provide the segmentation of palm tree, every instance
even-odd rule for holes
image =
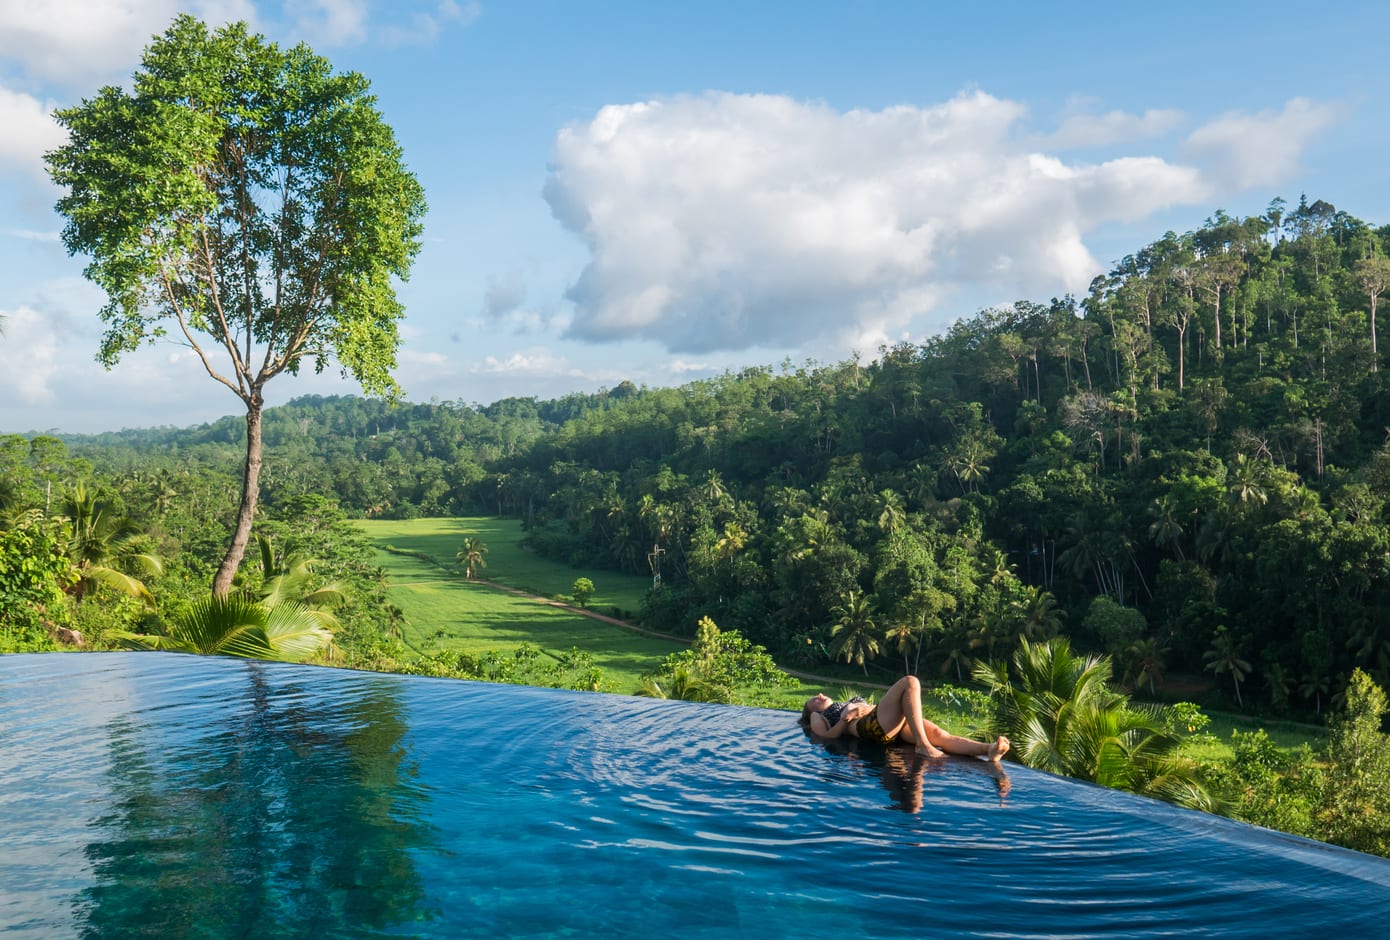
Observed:
[[[699,496],[705,501],[717,507],[723,504],[728,496],[728,492],[720,474],[717,470],[711,469],[707,473],[706,480],[699,486]]]
[[[1181,544],[1181,540],[1184,530],[1181,522],[1177,516],[1178,507],[1177,500],[1171,492],[1152,502],[1151,513],[1154,518],[1148,529],[1149,538],[1157,546],[1171,548],[1179,561],[1185,559]]]
[[[162,571],[161,559],[151,553],[140,551],[147,537],[131,520],[115,515],[109,503],[99,499],[80,480],[63,499],[59,512],[70,521],[72,532],[68,553],[79,572],[79,578],[70,591],[79,603],[97,585],[105,585],[130,596],[142,599],[149,606],[154,606],[154,597],[141,580],[120,568],[137,567],[150,574]]]
[[[1056,634],[1061,624],[1061,614],[1058,609],[1056,599],[1052,593],[1035,585],[1025,585],[1021,594],[1011,600],[1014,615],[1020,623],[1023,635],[1032,640],[1046,639]]]
[[[1300,685],[1300,693],[1305,699],[1312,698],[1315,702],[1315,714],[1320,715],[1321,707],[1321,699],[1328,694],[1330,687],[1329,677],[1325,671],[1316,669],[1306,673],[1303,681]]]
[[[483,556],[488,552],[488,548],[481,540],[474,536],[467,536],[456,556],[459,564],[465,565],[465,575],[467,580],[473,580],[475,568],[486,568],[486,562]]]
[[[1150,687],[1150,696],[1156,695],[1155,685],[1162,680],[1166,670],[1165,658],[1169,650],[1155,637],[1148,637],[1136,641],[1129,649],[1135,686],[1146,684]]]
[[[167,636],[122,634],[117,638],[128,648],[158,650],[298,662],[307,660],[331,648],[332,632],[300,604],[289,602],[270,608],[242,595],[231,594],[220,597],[211,595],[196,602],[171,628]]]
[[[730,697],[727,689],[700,676],[688,666],[677,666],[671,674],[663,676],[646,676],[634,694],[644,697],[685,701],[727,703]]]
[[[1216,674],[1229,673],[1233,679],[1238,706],[1243,707],[1239,684],[1247,677],[1251,670],[1251,664],[1242,658],[1241,644],[1229,633],[1224,625],[1219,625],[1214,635],[1212,648],[1203,655],[1207,663],[1206,669]]]
[[[905,514],[901,497],[894,490],[884,489],[879,495],[881,510],[878,520],[879,528],[890,536],[896,533],[905,520]]]
[[[909,665],[909,656],[915,649],[919,648],[921,640],[920,631],[907,621],[901,619],[894,625],[889,627],[884,636],[885,642],[893,645],[899,655],[903,656],[905,673],[911,672]]]
[[[1177,754],[1181,742],[1160,710],[1133,707],[1126,696],[1110,688],[1111,663],[1108,657],[1074,655],[1065,637],[1035,644],[1023,639],[1012,660],[1012,672],[1006,664],[978,664],[973,674],[992,694],[995,712],[990,733],[1005,733],[1014,744],[1011,753],[1024,764],[1115,788],[1160,798],[1189,807],[1211,810],[1214,802],[1197,777],[1196,763]]]
[[[270,538],[258,533],[256,537],[262,572],[262,585],[249,595],[268,609],[287,602],[297,603],[304,607],[308,615],[318,619],[327,629],[336,630],[339,626],[338,620],[327,608],[343,602],[347,596],[346,585],[336,581],[313,587],[313,567],[316,560],[298,553],[277,556]]]
[[[1268,498],[1264,485],[1264,474],[1260,464],[1245,454],[1238,454],[1232,467],[1228,493],[1233,501],[1243,506],[1248,503],[1262,505],[1266,503]]]
[[[831,650],[833,656],[858,664],[867,676],[866,662],[879,654],[872,598],[851,589],[846,596],[843,604],[834,608],[832,612],[840,618],[832,628],[830,636],[834,639]]]

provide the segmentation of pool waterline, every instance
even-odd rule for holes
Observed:
[[[873,936],[1302,935],[1332,927],[1368,933],[1390,914],[1390,862],[1010,765],[1001,772],[972,760],[925,761],[903,751],[859,754],[810,742],[791,713],[170,654],[24,654],[0,659],[0,928],[18,935],[659,936]]]

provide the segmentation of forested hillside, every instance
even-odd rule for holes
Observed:
[[[1218,212],[1197,232],[1167,236],[1123,259],[1083,297],[1019,303],[962,319],[941,335],[832,364],[782,362],[676,388],[618,388],[549,402],[387,404],[356,398],[306,398],[266,412],[263,493],[268,520],[311,497],[333,500],[349,515],[404,517],[484,510],[521,517],[536,549],[554,557],[661,576],[644,613],[651,626],[690,633],[706,614],[788,658],[891,662],[961,680],[974,660],[1006,654],[1019,637],[1069,633],[1079,648],[1110,652],[1129,685],[1156,690],[1175,671],[1215,678],[1234,704],[1278,712],[1319,713],[1338,697],[1356,666],[1390,683],[1390,447],[1390,414],[1374,313],[1390,281],[1389,234],[1321,202],[1275,203],[1264,216],[1237,220]],[[199,428],[133,431],[67,440],[69,448],[111,482],[138,478],[182,494],[207,474],[235,473],[244,429],[234,418]],[[194,536],[214,544],[220,535],[203,526]]]
[[[1263,217],[1236,220],[1219,213],[1197,232],[1168,236],[1124,259],[1078,303],[1070,298],[983,312],[922,343],[880,350],[878,361],[754,369],[676,390],[650,390],[606,404],[494,465],[478,496],[496,484],[511,511],[524,513],[542,550],[639,571],[657,545],[666,590],[654,596],[648,614],[661,627],[685,626],[707,613],[778,650],[854,658],[897,657],[960,676],[969,660],[1011,649],[1020,633],[1037,637],[1064,628],[1083,647],[1111,652],[1129,682],[1148,687],[1173,669],[1216,676],[1236,703],[1252,697],[1269,709],[1319,712],[1359,665],[1385,684],[1390,666],[1387,398],[1373,315],[1390,276],[1380,231],[1319,201],[1286,211],[1278,200]]]

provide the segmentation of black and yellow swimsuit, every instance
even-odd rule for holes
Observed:
[[[885,731],[877,717],[877,706],[872,710],[851,723],[850,728],[851,732],[860,739],[881,744],[890,744],[894,742],[901,732],[901,726],[891,734]]]

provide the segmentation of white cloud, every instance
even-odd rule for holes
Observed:
[[[30,307],[22,306],[12,311],[0,311],[0,374],[0,387],[26,405],[46,404],[54,400],[55,394],[52,381],[55,374],[58,345],[56,332],[52,323]]]
[[[1257,114],[1228,112],[1193,132],[1186,141],[1185,149],[1190,155],[1210,161],[1222,180],[1230,185],[1242,188],[1269,186],[1288,178],[1298,171],[1303,150],[1316,134],[1342,117],[1343,109],[1340,105],[1315,102],[1305,98],[1293,98],[1279,111],[1264,111]]]
[[[669,364],[669,371],[674,374],[679,375],[684,375],[692,373],[708,373],[714,371],[715,367],[706,362],[691,362],[680,359],[674,359]]]
[[[1034,150],[1018,127],[1026,114],[1023,105],[974,91],[935,106],[847,112],[779,96],[715,93],[603,108],[591,121],[564,129],[557,137],[546,195],[556,218],[586,241],[591,260],[568,293],[576,308],[568,336],[593,341],[649,339],[675,352],[800,347],[818,339],[869,345],[921,326],[958,289],[987,287],[1001,299],[1083,289],[1101,268],[1082,239],[1097,226],[1208,198],[1210,190],[1199,171],[1151,155],[1072,164]],[[1110,123],[1155,128],[1172,119],[1157,111],[1156,116]]]
[[[472,366],[469,371],[475,373],[498,374],[518,374],[544,376],[565,375],[578,376],[582,375],[581,371],[572,368],[566,357],[554,355],[548,348],[536,347],[527,350],[515,352],[502,359],[489,355],[480,362]]]
[[[54,105],[50,102],[41,102],[32,96],[0,86],[0,127],[5,129],[0,135],[0,169],[13,168],[42,180],[47,180],[42,158],[45,152],[62,145],[67,135],[51,116]]]
[[[482,12],[481,4],[476,2],[457,3],[452,0],[442,0],[429,9],[409,13],[401,23],[385,24],[379,33],[380,41],[388,47],[415,44],[427,44],[435,41],[447,26],[454,25],[467,27],[478,19]]]
[[[1077,113],[1067,116],[1055,131],[1039,142],[1044,149],[1065,149],[1089,147],[1099,147],[1160,136],[1174,130],[1185,118],[1181,111],[1169,109],[1149,109],[1139,116],[1116,110],[1101,114]]]
[[[402,349],[398,355],[398,362],[403,367],[419,366],[432,367],[439,367],[447,364],[449,360],[445,354],[436,352],[422,352],[406,349]]]
[[[287,0],[284,9],[296,37],[303,37],[314,43],[337,46],[351,46],[370,41],[389,48],[434,43],[449,26],[467,27],[478,19],[482,11],[480,3],[451,0],[430,0],[426,2],[372,2],[368,0]]]
[[[0,58],[20,63],[32,79],[57,82],[82,90],[100,81],[119,80],[132,71],[149,40],[165,30],[179,12],[187,11],[214,25],[237,20],[255,21],[255,10],[250,0],[143,0],[139,3],[89,0],[0,0]]]
[[[366,0],[286,0],[285,11],[291,20],[296,34],[305,36],[313,41],[334,45],[354,45],[362,42],[368,37],[368,5]]]

